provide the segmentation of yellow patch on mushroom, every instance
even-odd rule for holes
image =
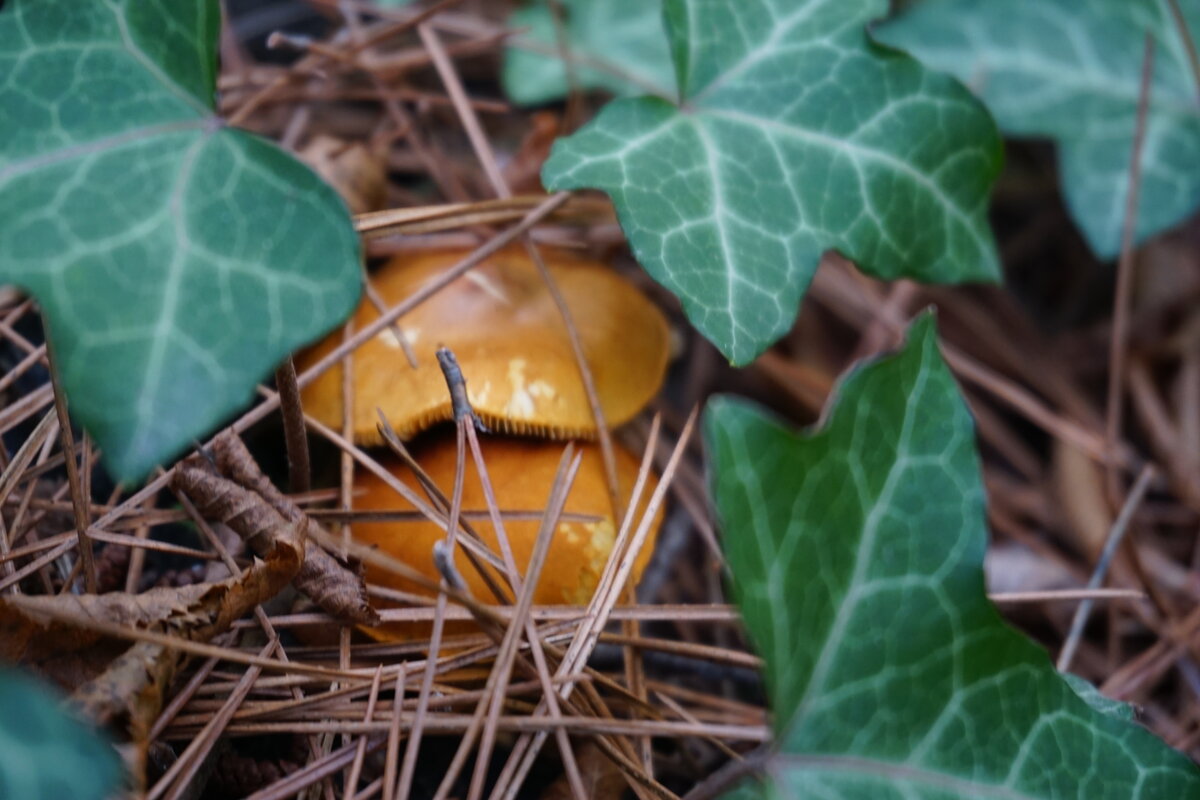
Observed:
[[[534,399],[526,385],[525,372],[526,360],[519,358],[509,360],[507,377],[510,387],[510,399],[505,408],[505,412],[508,416],[519,419],[527,419],[533,416],[536,409]]]
[[[400,349],[404,346],[399,340],[395,332],[395,328],[389,326],[378,333],[375,338],[387,347],[394,349]],[[412,346],[416,344],[419,338],[419,330],[410,328],[405,328],[402,332],[404,337],[409,345]]]

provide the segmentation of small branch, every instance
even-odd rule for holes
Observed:
[[[1067,602],[1078,601],[1119,600],[1142,600],[1147,599],[1146,593],[1135,589],[1103,588],[1075,589],[989,593],[988,597],[994,604],[1009,603]]]
[[[395,792],[399,755],[401,709],[405,691],[407,664],[400,661],[395,683],[393,706],[395,710],[389,723],[383,780],[383,796],[385,800],[392,800]],[[378,667],[375,675],[381,674]]]
[[[1152,466],[1146,465],[1131,490],[1125,503],[1111,530],[1099,560],[1087,586],[1088,590],[1095,590],[1102,582],[1110,564],[1128,528],[1134,512],[1144,496],[1155,473]],[[1066,640],[1056,666],[1059,671],[1067,671],[1075,653],[1094,602],[1091,597],[1083,601],[1077,609]]]
[[[353,800],[357,790],[368,743],[368,736],[362,734],[359,738],[354,759],[344,783],[344,800]],[[378,698],[382,674],[382,665],[378,665],[372,683],[364,715],[364,722],[368,722],[373,719]],[[395,698],[395,707],[399,708],[402,700],[403,684],[403,676],[398,676],[398,683]],[[395,773],[395,750],[389,749],[388,753],[392,756],[391,761],[393,778]],[[394,714],[394,720],[398,723],[400,714]],[[389,729],[389,741],[392,735]]]
[[[1118,470],[1115,457],[1122,433],[1123,396],[1122,389],[1125,366],[1133,272],[1134,242],[1141,175],[1141,159],[1150,97],[1154,52],[1154,39],[1147,33],[1145,39],[1137,113],[1130,165],[1114,309],[1107,393],[1105,438],[1106,450],[1110,457],[1107,469],[1107,488],[1110,502],[1115,508],[1119,503]]]
[[[468,588],[464,579],[453,563],[453,555],[447,546],[445,540],[439,540],[434,543],[432,551],[432,557],[436,569],[449,586],[459,592],[467,592]]]
[[[284,432],[289,472],[289,485],[291,493],[305,493],[311,490],[311,466],[304,420],[304,415],[293,357],[289,355],[278,368],[275,374],[275,380],[280,399],[280,407]]]
[[[468,418],[479,432],[488,432],[488,430],[471,406],[466,389],[466,381],[454,354],[449,348],[441,347],[436,351],[436,356],[444,377],[452,401],[452,415],[457,424]]]
[[[88,533],[89,521],[89,498],[84,497],[79,468],[74,456],[75,444],[67,407],[67,399],[60,382],[55,349],[47,336],[47,355],[53,390],[55,408],[60,427],[60,433],[70,489],[76,527],[78,546],[86,591],[94,595],[98,590],[93,543]]]
[[[448,600],[446,590],[454,587],[451,581],[443,576],[435,607],[435,614],[418,699],[417,709],[402,763],[397,791],[400,798],[409,798],[424,729],[443,632]],[[456,467],[447,528],[443,544],[442,557],[445,562],[452,562],[456,541],[456,535],[461,511],[465,465],[465,431],[470,424],[470,416],[456,414]],[[445,362],[442,353],[450,353],[443,347],[438,353],[439,362],[445,370]]]
[[[411,368],[416,370],[418,366],[416,356],[408,337],[398,323],[393,323],[389,328],[402,350]],[[369,275],[364,272],[363,280],[364,295],[380,315],[387,312],[388,308],[371,281]]]

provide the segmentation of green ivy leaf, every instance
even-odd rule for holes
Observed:
[[[934,322],[928,315],[915,323],[902,352],[857,370],[844,380],[823,428],[799,435],[741,401],[721,398],[710,406],[705,428],[714,470],[714,492],[736,596],[752,639],[763,656],[778,748],[766,770],[771,789],[742,786],[743,796],[850,798],[1136,799],[1200,797],[1200,770],[1112,706],[1094,704],[1054,670],[1046,652],[1007,625],[986,597],[982,567],[986,541],[984,495],[971,417],[938,350]]]
[[[661,3],[656,0],[560,0],[564,15],[563,25],[566,43],[574,57],[582,62],[575,69],[575,79],[581,87],[604,89],[618,95],[650,93],[665,96],[672,96],[673,70],[663,28]],[[514,102],[524,105],[539,104],[564,97],[568,90],[566,71],[559,56],[511,45],[506,51],[502,77],[506,93]],[[524,38],[554,53],[558,50],[558,39],[549,3],[545,0],[538,0],[510,14],[508,28],[529,29]],[[603,69],[588,65],[603,64]]]
[[[113,747],[83,722],[66,714],[57,699],[39,683],[13,670],[0,668],[0,797],[25,800],[102,800],[110,795],[120,776],[120,765]]]
[[[720,0],[666,0],[665,17],[682,106],[647,97],[613,101],[582,131],[557,143],[542,173],[548,189],[595,187],[610,194],[637,259],[654,278],[678,295],[692,323],[736,363],[747,363],[789,328],[822,252],[835,247],[874,275],[946,282],[997,278],[999,265],[985,215],[989,190],[1002,161],[999,137],[986,111],[958,83],[924,68],[907,56],[872,44],[862,26],[886,10],[887,0],[767,0],[757,3],[731,3]]]
[[[1106,697],[1091,683],[1085,679],[1072,673],[1063,673],[1062,676],[1078,695],[1099,712],[1111,714],[1126,721],[1134,721],[1135,717],[1133,707],[1126,703]]]
[[[929,0],[876,31],[878,39],[913,53],[931,67],[949,72],[973,87],[994,115],[1002,130],[1015,136],[1049,136],[1058,143],[1062,188],[1071,213],[1097,255],[1107,258],[1118,253],[1124,216],[1145,34],[1155,39],[1155,63],[1142,168],[1136,235],[1139,240],[1176,224],[1200,206],[1200,103],[1185,47],[1165,0],[1012,0],[1002,3],[985,0]],[[1195,39],[1200,36],[1200,3],[1179,3]]]
[[[225,127],[214,114],[215,46],[220,18],[218,0],[181,3],[174,0],[10,0],[0,13],[0,281],[22,285],[39,300],[74,415],[98,441],[116,478],[135,479],[209,430],[252,397],[253,387],[292,349],[331,328],[353,308],[359,289],[359,242],[339,197],[306,167],[264,139]]]

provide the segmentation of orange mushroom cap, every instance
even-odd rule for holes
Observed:
[[[523,249],[511,248],[494,255],[397,320],[419,363],[415,370],[407,362],[394,328],[387,328],[354,352],[354,437],[359,443],[379,444],[377,408],[382,410],[399,435],[406,439],[437,422],[451,419],[450,398],[434,353],[440,345],[451,348],[461,366],[472,408],[492,431],[560,438],[595,438],[596,428],[564,323],[541,276]],[[638,290],[602,264],[547,249],[547,267],[560,288],[577,326],[608,425],[616,426],[629,420],[648,403],[661,386],[669,354],[668,327],[660,310]],[[387,306],[395,306],[470,253],[467,249],[396,257],[371,277],[374,286]],[[303,391],[305,410],[329,426],[341,426],[341,365],[327,371]],[[333,350],[342,340],[338,331],[299,358],[302,369]],[[356,312],[354,325],[359,330],[380,316],[366,299]]]
[[[578,443],[583,459],[566,501],[563,514],[592,516],[594,521],[565,520],[558,523],[533,600],[538,605],[583,605],[590,601],[609,558],[619,527],[613,522],[599,445]],[[547,504],[564,447],[560,443],[502,437],[484,437],[479,441],[500,511],[542,511]],[[433,544],[446,538],[443,529],[425,518],[419,521],[354,523],[352,537],[420,570],[434,580],[441,579],[432,560]],[[414,456],[448,497],[453,485],[457,452],[453,432],[423,437],[412,450]],[[414,511],[413,507],[375,475],[367,474],[356,480],[355,511]],[[517,566],[524,577],[540,526],[540,518],[502,520]],[[487,512],[487,506],[476,470],[468,450],[461,504],[464,512]],[[495,602],[493,594],[467,557],[457,547],[454,564],[473,595],[482,602]],[[368,562],[365,576],[370,583],[428,596],[428,590]],[[639,463],[621,448],[616,449],[618,479],[622,495],[628,501],[637,478]],[[636,558],[630,580],[635,586],[650,556],[664,512],[660,506],[650,532]],[[470,523],[497,556],[501,553],[491,519],[472,516]],[[390,624],[363,630],[375,638],[387,640],[413,633],[413,625]],[[419,492],[416,476],[397,461],[385,462],[402,481]],[[636,512],[643,515],[658,480],[651,473]]]

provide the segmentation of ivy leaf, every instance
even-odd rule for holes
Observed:
[[[654,278],[678,295],[691,321],[735,363],[747,363],[789,328],[822,252],[836,248],[875,276],[948,282],[997,278],[997,258],[985,215],[989,189],[1002,162],[999,137],[986,111],[958,83],[924,68],[907,56],[872,44],[862,26],[886,10],[887,0],[767,0],[757,3],[730,3],[717,0],[666,0],[665,19],[682,105],[648,97],[614,100],[583,130],[557,143],[543,170],[543,184],[552,189],[595,187],[610,194],[637,259]]]
[[[1011,0],[1002,4],[985,0],[929,0],[876,31],[878,39],[913,53],[931,67],[949,72],[973,87],[994,115],[1002,130],[1014,136],[1047,136],[1057,141],[1062,185],[1069,210],[1097,255],[1109,259],[1118,253],[1126,201],[1145,35],[1155,39],[1154,69],[1142,163],[1136,234],[1139,240],[1176,224],[1200,206],[1200,106],[1197,86],[1182,39],[1166,2],[1143,0]],[[1200,36],[1200,3],[1179,3],[1194,40]]]
[[[0,668],[0,765],[0,797],[28,800],[58,800],[65,797],[80,800],[102,800],[110,795],[120,776],[120,766],[115,750],[94,731],[62,710],[58,700],[39,683],[14,670]]]
[[[655,0],[559,0],[564,14],[563,26],[566,43],[572,56],[580,62],[575,69],[575,80],[581,87],[604,89],[618,95],[650,93],[666,97],[673,95],[673,70],[663,28],[661,1]],[[505,91],[514,102],[523,105],[535,105],[564,97],[568,91],[566,71],[558,52],[559,47],[553,15],[547,0],[537,0],[509,15],[508,28],[529,29],[524,38],[545,52],[539,52],[528,47],[510,46],[506,51],[502,76]]]
[[[927,315],[914,324],[902,352],[859,369],[844,380],[824,426],[815,432],[796,434],[740,400],[720,399],[711,405],[706,421],[715,496],[736,596],[752,639],[763,656],[778,748],[766,768],[770,789],[742,786],[742,796],[853,798],[1134,799],[1200,797],[1200,774],[1195,765],[1113,707],[1082,696],[1053,668],[1046,652],[1007,625],[985,595],[983,560],[986,541],[984,494],[970,415],[939,353],[933,319]]]
[[[226,126],[214,115],[215,47],[220,19],[218,1],[118,0],[82,3],[67,0],[11,0],[0,12],[0,233],[0,281],[19,284],[38,298],[73,414],[98,441],[116,478],[134,480],[251,400],[254,385],[289,351],[336,325],[353,308],[359,289],[359,244],[347,212],[338,196],[306,167],[269,142]]]

